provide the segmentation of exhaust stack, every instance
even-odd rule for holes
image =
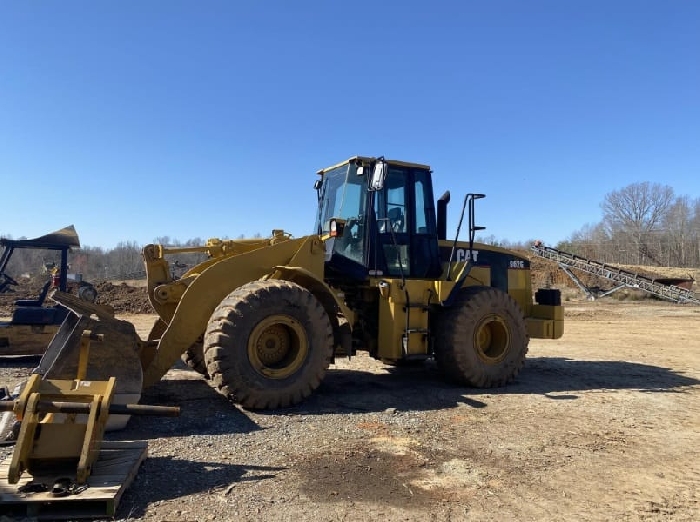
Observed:
[[[450,192],[446,191],[437,201],[437,234],[439,240],[446,240],[447,218],[447,205],[450,200]]]

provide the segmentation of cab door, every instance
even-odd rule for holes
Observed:
[[[375,223],[369,229],[375,233],[370,236],[371,252],[369,262],[370,275],[383,275],[391,277],[422,278],[432,279],[439,277],[442,271],[439,256],[435,214],[430,174],[427,170],[389,165],[383,189],[374,192],[373,202]]]

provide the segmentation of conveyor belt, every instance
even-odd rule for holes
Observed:
[[[554,261],[571,276],[570,267],[596,276],[616,282],[623,286],[638,288],[655,296],[678,303],[691,303],[700,305],[700,301],[692,291],[673,285],[661,284],[650,278],[612,266],[569,253],[550,247],[539,245],[533,245],[531,249],[533,253],[540,257]],[[573,277],[572,278],[580,287],[580,281]]]

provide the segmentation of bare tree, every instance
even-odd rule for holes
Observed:
[[[700,198],[694,200],[693,205],[693,213],[690,224],[690,238],[692,245],[690,248],[692,255],[689,260],[689,266],[700,266]]]
[[[669,209],[664,220],[664,237],[667,243],[667,264],[670,266],[687,266],[689,250],[691,239],[691,220],[693,217],[693,211],[688,196],[681,196],[676,199]]]
[[[606,195],[601,206],[604,213],[604,223],[611,235],[620,233],[630,238],[636,250],[638,264],[643,263],[647,258],[659,264],[660,253],[652,241],[654,233],[659,231],[667,213],[674,200],[674,190],[669,186],[665,186],[643,182],[629,185]]]
[[[574,254],[585,257],[606,262],[619,262],[616,258],[616,253],[609,248],[610,244],[610,238],[606,229],[602,222],[592,224],[587,224],[577,231],[574,232],[566,243]]]
[[[137,274],[143,271],[143,259],[141,253],[141,248],[134,242],[129,241],[125,242],[120,242],[116,247],[107,254],[107,263],[113,272],[107,274],[113,278],[126,279],[134,278],[134,274]]]
[[[169,246],[177,246],[177,240],[171,240],[170,236],[165,235],[167,236],[160,236],[155,238],[153,242],[156,244],[164,245]]]

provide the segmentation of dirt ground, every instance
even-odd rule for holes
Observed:
[[[150,454],[119,504],[118,520],[314,520],[412,520],[565,520],[700,521],[700,307],[648,301],[636,302],[601,300],[566,303],[566,334],[558,341],[531,340],[528,362],[515,383],[499,390],[479,390],[445,385],[435,367],[391,369],[362,355],[333,365],[321,387],[309,400],[294,408],[265,412],[250,412],[236,408],[214,392],[200,375],[179,366],[143,395],[142,404],[180,405],[183,413],[177,418],[134,417],[125,430],[109,434],[112,440],[148,440]],[[0,385],[22,379],[37,360],[0,361]],[[121,315],[134,323],[142,336],[148,334],[154,315]]]

